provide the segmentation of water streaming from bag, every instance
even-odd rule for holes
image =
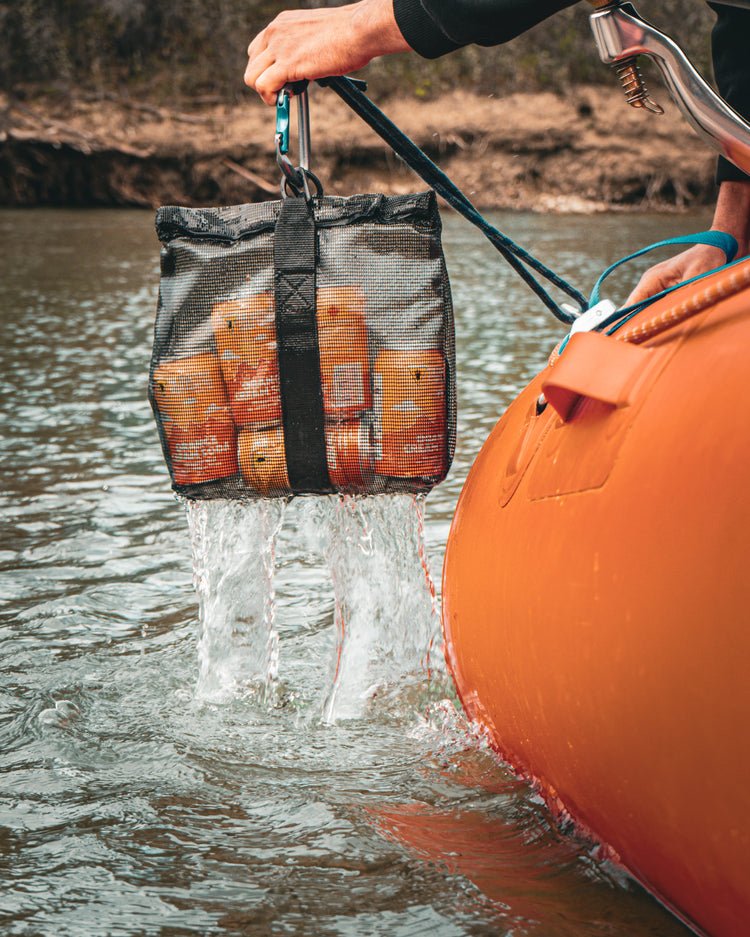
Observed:
[[[266,697],[275,681],[278,637],[273,628],[273,555],[275,538],[283,516],[283,502],[260,501],[254,504],[225,501],[187,503],[187,515],[190,529],[194,571],[193,581],[199,598],[201,628],[198,643],[199,670],[197,692],[200,698],[217,702],[230,697],[237,689],[254,690]]]
[[[330,496],[297,499],[289,505],[279,499],[250,502],[212,501],[186,503],[193,552],[194,582],[200,605],[198,698],[211,702],[226,701],[236,694],[252,694],[270,706],[278,697],[280,658],[284,653],[275,626],[274,560],[285,517],[293,515],[291,556],[295,546],[316,554],[329,571],[335,603],[335,639],[325,684],[321,689],[321,715],[325,721],[359,717],[372,697],[414,674],[424,675],[438,663],[431,654],[439,628],[434,587],[427,564],[424,537],[424,499],[404,495],[360,498]]]

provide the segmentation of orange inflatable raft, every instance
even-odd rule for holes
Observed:
[[[564,351],[514,401],[491,434],[473,466],[457,506],[446,553],[443,588],[446,653],[465,709],[485,727],[497,751],[520,773],[537,781],[547,798],[613,851],[630,873],[698,932],[727,937],[750,933],[750,419],[750,260],[743,260],[658,300],[612,336],[587,331],[573,335]]]

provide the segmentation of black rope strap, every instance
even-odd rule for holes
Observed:
[[[562,309],[530,270],[568,296],[584,311],[588,306],[587,298],[553,271],[487,222],[467,197],[434,162],[360,91],[354,82],[344,77],[332,77],[317,80],[320,85],[330,87],[385,141],[404,162],[460,214],[480,230],[552,313],[561,321],[570,324],[577,316]]]

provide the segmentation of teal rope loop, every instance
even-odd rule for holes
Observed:
[[[626,263],[658,248],[686,244],[701,244],[716,247],[724,252],[727,264],[731,263],[738,251],[738,244],[735,238],[727,233],[719,231],[705,231],[700,233],[669,238],[652,244],[614,263],[603,272],[593,287],[589,301],[589,307],[596,305],[600,300],[600,289],[605,279],[616,269]]]

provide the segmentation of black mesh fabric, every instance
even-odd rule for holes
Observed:
[[[164,207],[157,212],[156,227],[161,244],[161,274],[149,392],[174,490],[189,498],[255,498],[328,491],[365,494],[426,491],[445,477],[454,453],[456,420],[455,355],[452,303],[440,238],[441,226],[434,192],[398,196],[362,195],[347,198],[325,197],[211,209]]]

